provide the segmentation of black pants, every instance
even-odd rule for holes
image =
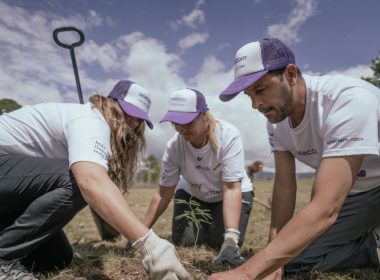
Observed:
[[[216,249],[220,248],[224,241],[224,235],[223,206],[223,201],[214,203],[206,203],[192,196],[182,189],[181,189],[176,191],[175,195],[175,199],[180,199],[188,201],[192,199],[200,204],[200,209],[208,209],[212,217],[211,224],[201,222],[197,243],[198,245],[205,244]],[[186,211],[191,211],[189,204],[180,204],[174,203],[174,208],[172,230],[172,239],[174,244],[186,246],[194,246],[196,239],[197,229],[193,222],[185,218],[177,220],[176,217],[182,214]],[[240,231],[239,247],[243,243],[245,234],[247,227],[249,218],[253,205],[253,198],[254,196],[253,191],[242,193],[242,204],[239,229]]]
[[[11,155],[2,155],[0,159],[0,258],[7,259],[20,259],[23,264],[37,271],[46,271],[56,268],[62,268],[70,263],[73,255],[72,249],[62,229],[86,204],[75,181],[73,174],[68,170],[68,160],[39,158]]]
[[[377,245],[372,230],[380,224],[380,186],[372,190],[354,195],[348,196],[341,209],[336,222],[324,233],[315,240],[300,254],[285,266],[285,272],[292,273],[312,270],[316,269],[320,271],[337,271],[352,268],[362,268],[379,267],[379,262],[376,249]]]

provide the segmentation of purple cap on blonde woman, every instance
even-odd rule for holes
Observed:
[[[160,122],[170,121],[170,122],[178,124],[187,124],[194,120],[200,113],[208,111],[208,108],[205,99],[204,95],[200,92],[194,89],[185,88],[175,91],[170,95],[168,112],[164,115]]]
[[[144,120],[150,129],[152,129],[153,125],[148,116],[149,108],[150,110],[151,101],[149,92],[141,86],[131,81],[127,80],[121,80],[116,84],[112,90],[108,95],[108,97],[117,100],[122,110],[127,114],[133,117]]]

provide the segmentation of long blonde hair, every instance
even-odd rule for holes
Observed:
[[[133,184],[133,176],[137,167],[138,161],[145,147],[145,140],[144,136],[145,126],[145,122],[142,122],[137,129],[133,130],[128,127],[125,120],[124,114],[117,101],[97,94],[95,94],[90,97],[89,101],[102,113],[110,128],[111,132],[111,146],[112,154],[108,160],[109,168],[108,174],[110,178],[119,188],[125,192],[127,192],[129,187]]]
[[[204,116],[205,118],[207,132],[207,136],[211,144],[212,148],[215,153],[217,153],[219,149],[219,145],[216,134],[215,129],[216,131],[216,126],[217,122],[210,112],[207,111],[207,112],[200,113],[197,117]],[[173,122],[172,124],[173,126],[176,131],[179,132],[179,130],[175,124]]]
[[[208,112],[203,113],[206,118],[207,123],[208,137],[212,147],[212,148],[216,154],[217,153],[219,149],[219,145],[216,134],[215,129],[216,131],[216,126],[217,122],[210,112],[206,111]]]

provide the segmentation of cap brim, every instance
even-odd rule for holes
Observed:
[[[232,99],[242,91],[246,89],[248,87],[253,84],[262,77],[269,71],[267,70],[263,70],[265,71],[262,71],[246,75],[238,77],[219,95],[219,99],[224,102],[228,101]]]
[[[133,117],[144,120],[149,128],[152,129],[153,129],[153,125],[148,116],[147,113],[142,110],[136,106],[130,103],[123,100],[117,99],[118,102],[124,112]]]
[[[160,123],[162,122],[169,121],[178,124],[187,124],[194,120],[200,113],[198,112],[178,112],[168,111],[161,120]]]

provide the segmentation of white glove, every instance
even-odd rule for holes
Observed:
[[[240,231],[236,229],[232,228],[227,228],[224,235],[224,243],[223,243],[221,248],[219,254],[213,259],[212,264],[220,264],[224,262],[227,262],[231,264],[236,266],[240,265],[245,262],[245,260],[240,254],[238,244],[240,233]]]
[[[150,230],[146,235],[135,242],[131,245],[137,250],[139,250],[142,255],[142,263],[144,268],[150,279],[155,280],[189,280],[193,279],[189,273],[187,272],[178,259],[176,253],[174,246],[169,242],[157,236],[153,231],[154,230]]]

